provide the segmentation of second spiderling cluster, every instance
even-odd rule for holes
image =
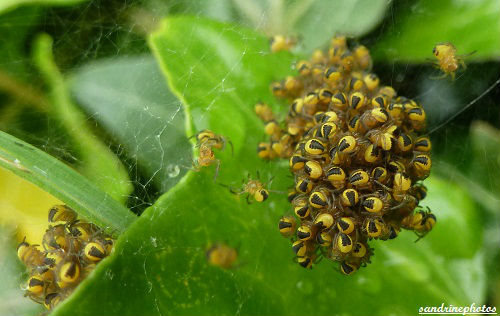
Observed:
[[[29,297],[36,302],[42,304],[49,310],[53,308],[69,295],[78,284],[95,268],[96,264],[111,253],[113,246],[113,239],[95,225],[77,219],[77,215],[75,211],[65,205],[56,205],[49,210],[48,219],[49,225],[43,237],[41,247],[24,241],[19,244],[17,252],[19,258],[29,270],[29,277],[25,287],[26,291],[25,295]]]
[[[281,121],[266,104],[259,103],[255,107],[256,114],[265,122],[265,132],[269,137],[269,142],[260,143],[257,150],[262,159],[287,158],[296,183],[289,195],[293,213],[280,219],[279,230],[285,237],[292,237],[292,248],[300,265],[309,269],[321,256],[340,263],[340,271],[348,275],[370,262],[373,251],[367,243],[372,239],[386,240],[396,238],[402,228],[414,231],[420,238],[433,228],[437,218],[429,211],[419,206],[420,202],[426,195],[427,189],[421,182],[429,175],[431,164],[431,142],[425,134],[426,114],[421,105],[413,100],[397,95],[395,89],[389,86],[381,86],[378,76],[371,72],[372,60],[368,49],[360,44],[350,48],[344,36],[334,37],[327,52],[316,50],[309,61],[300,61],[295,65],[299,75],[288,77],[271,85],[271,89],[275,96],[289,101],[288,113]]]

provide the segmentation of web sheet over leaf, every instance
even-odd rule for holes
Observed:
[[[148,175],[143,187],[153,183],[160,192],[165,192],[177,182],[191,165],[190,153],[191,149],[185,133],[185,117],[179,100],[168,90],[154,58],[149,55],[134,57],[115,58],[90,64],[80,69],[74,75],[71,86],[76,98],[92,117],[101,122],[126,149],[130,157],[136,161],[140,171]]]

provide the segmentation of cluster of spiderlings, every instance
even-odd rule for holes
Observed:
[[[282,122],[278,121],[268,105],[260,103],[255,106],[256,113],[265,123],[265,131],[271,141],[258,144],[257,154],[263,159],[288,158],[291,171],[294,175],[295,185],[289,195],[294,215],[288,215],[281,218],[279,224],[280,232],[287,237],[292,237],[292,247],[301,266],[308,268],[321,257],[340,263],[340,271],[348,276],[369,262],[373,251],[367,243],[372,239],[386,240],[396,238],[401,228],[412,230],[421,238],[431,230],[437,220],[434,215],[418,206],[426,194],[426,187],[419,182],[429,175],[431,164],[430,151],[432,142],[425,136],[426,116],[423,107],[413,100],[398,95],[391,86],[381,86],[377,75],[371,72],[372,60],[368,49],[364,46],[348,47],[345,37],[334,37],[326,54],[321,49],[314,52],[310,61],[300,61],[295,65],[299,74],[271,84],[271,89],[276,97],[287,99],[290,103],[288,114]]]
[[[76,286],[94,269],[95,265],[110,253],[113,247],[113,239],[104,233],[95,225],[77,219],[77,213],[65,205],[58,205],[50,208],[48,217],[49,225],[43,237],[41,246],[27,243],[25,240],[19,244],[17,252],[19,258],[29,270],[29,277],[25,287],[26,291],[25,296],[29,297],[36,302],[42,304],[49,310],[53,308],[71,293]]]

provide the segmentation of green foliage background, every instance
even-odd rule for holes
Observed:
[[[256,158],[255,145],[264,139],[262,124],[253,113],[253,105],[260,100],[268,102],[278,114],[286,108],[269,93],[269,83],[294,72],[290,65],[326,42],[337,32],[355,36],[373,51],[376,73],[401,94],[421,100],[428,114],[430,129],[441,124],[486,91],[500,78],[500,3],[496,1],[348,1],[302,0],[290,1],[244,0],[174,1],[95,1],[48,0],[40,1],[5,1],[0,8],[0,166],[31,182],[77,210],[79,214],[119,237],[116,248],[61,306],[52,311],[52,315],[261,314],[292,314],[403,315],[416,314],[420,306],[447,304],[499,304],[500,188],[500,90],[498,86],[431,136],[434,148],[432,176],[425,182],[430,192],[423,204],[434,210],[439,222],[431,234],[414,244],[415,236],[405,231],[395,241],[370,243],[376,250],[371,265],[351,277],[344,277],[328,261],[306,271],[293,262],[289,243],[277,233],[277,219],[290,208],[284,195],[274,194],[263,205],[248,204],[213,182],[213,169],[190,172],[193,145],[187,138],[205,127],[229,137],[235,148],[218,154],[222,162],[218,182],[237,186],[246,175],[259,171],[264,180],[275,176],[271,189],[285,191],[291,181],[286,163],[268,163]],[[41,308],[23,297],[19,285],[25,277],[15,255],[15,237],[18,226],[0,225],[0,297],[0,314],[38,314]],[[459,73],[456,81],[431,79],[440,73],[428,61],[435,42],[452,41],[460,53],[477,52],[467,58],[468,70]],[[226,271],[206,264],[205,249],[219,240],[239,248],[240,268]],[[300,35],[301,42],[292,53],[269,54],[267,36],[274,34]]]

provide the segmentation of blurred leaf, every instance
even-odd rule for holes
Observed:
[[[1,122],[2,128],[12,128],[12,123],[21,111],[25,105],[30,105],[40,111],[45,112],[47,105],[44,97],[37,88],[38,82],[32,78],[32,72],[30,68],[29,61],[30,60],[25,51],[25,43],[28,33],[41,16],[39,8],[35,7],[24,7],[9,12],[0,16],[0,45],[0,92],[4,93],[17,102],[9,106],[6,101],[0,100],[0,105],[2,105]]]
[[[436,43],[443,42],[451,42],[456,46],[458,54],[468,54],[476,50],[476,53],[468,57],[467,60],[483,61],[500,59],[500,38],[499,34],[500,26],[500,2],[496,0],[444,0],[440,1],[428,0],[421,0],[416,3],[404,6],[402,10],[392,14],[395,18],[390,27],[378,41],[372,52],[375,58],[389,60],[397,59],[398,62],[411,62],[416,63],[425,62],[427,58],[434,58],[432,50]]]
[[[488,300],[497,293],[496,287],[498,283],[500,270],[498,264],[500,244],[500,228],[499,224],[500,218],[500,199],[498,195],[500,188],[497,177],[500,172],[500,131],[482,121],[476,121],[471,124],[470,133],[457,133],[456,128],[451,127],[450,137],[446,137],[442,154],[434,155],[434,172],[440,175],[450,183],[454,183],[468,192],[478,206],[476,212],[481,218],[481,226],[474,229],[484,232],[482,240],[477,242],[485,256],[486,269],[488,277],[487,281],[489,289]],[[458,156],[459,163],[454,163],[449,156]],[[454,234],[450,230],[449,234]]]
[[[498,176],[500,173],[500,130],[483,121],[476,121],[471,126],[470,134],[473,152],[471,165],[467,173],[467,181],[463,182],[471,194],[480,205],[490,213],[485,218],[484,231],[484,248],[486,252],[492,254],[487,258],[490,289],[490,294],[498,300],[498,289],[500,269],[498,264],[500,253],[500,198],[499,194],[500,190],[500,180]]]
[[[184,133],[185,118],[181,104],[178,100],[168,89],[153,57],[148,55],[137,57],[126,57],[96,62],[82,67],[75,73],[71,82],[71,88],[77,100],[88,113],[105,127],[126,149],[131,157],[136,160],[138,165],[143,168],[148,178],[148,182],[152,180],[163,193],[177,182],[185,172],[185,166],[191,167],[191,147]]]
[[[80,3],[87,0],[2,0],[0,3],[0,14],[21,6],[26,5],[37,5],[58,6],[65,6]]]
[[[0,131],[0,166],[11,171],[22,178],[36,185],[71,207],[87,220],[105,229],[115,235],[123,231],[134,221],[135,217],[131,212],[82,176],[68,166],[34,147],[12,136]]]
[[[498,194],[500,191],[500,183],[497,175],[500,174],[500,131],[484,122],[476,121],[471,126],[469,138],[450,139],[450,142],[455,142],[460,143],[463,159],[467,160],[467,164],[458,168],[443,159],[438,163],[436,171],[444,177],[459,184],[470,192],[472,197],[485,209],[489,211],[495,221],[500,217],[500,199]]]
[[[297,49],[302,52],[309,52],[327,43],[335,33],[353,36],[361,36],[372,30],[382,19],[391,1],[383,0],[296,0],[292,1],[286,0],[209,0],[203,1],[187,0],[180,3],[174,2],[167,3],[156,0],[145,0],[147,6],[155,15],[176,13],[189,14],[206,17],[220,21],[231,21],[260,30],[269,36],[281,34],[300,37]]]
[[[325,0],[312,0],[282,1],[264,0],[257,1],[233,0],[227,2],[232,3],[237,14],[235,21],[243,21],[250,26],[261,30],[268,35],[286,34],[300,36],[300,42],[299,47],[304,51],[309,52],[327,43],[335,33],[357,36],[363,35],[375,27],[377,23],[381,21],[390,2],[385,0],[339,0],[335,1]],[[212,16],[207,12],[202,11],[205,16]]]
[[[383,18],[390,2],[385,0],[342,0],[338,1],[324,0],[299,0],[288,6],[283,21],[286,26],[284,32],[300,35],[300,41],[299,46],[308,52],[325,44],[336,34],[344,34],[355,37],[361,36],[372,30]],[[274,16],[270,16],[271,21]]]
[[[26,61],[29,61],[25,53],[24,48],[25,41],[29,31],[40,16],[40,10],[36,7],[25,7],[0,15],[0,30],[2,34],[0,38],[0,68],[2,74],[6,73],[7,74],[14,75],[18,78],[25,78],[27,74],[27,65]],[[0,80],[0,89],[3,90],[4,80]]]
[[[500,130],[484,122],[478,121],[472,124],[470,134],[473,152],[472,163],[468,175],[473,179],[481,183],[484,189],[488,190],[492,195],[497,197],[496,209],[500,210],[500,198],[498,194],[500,191],[500,177],[497,176],[500,174]]]
[[[43,235],[47,227],[47,216],[49,208],[62,202],[33,184],[7,170],[0,168],[0,225],[17,228],[18,240],[20,242],[25,235],[29,243],[40,244]]]
[[[73,103],[63,77],[56,66],[52,53],[52,40],[48,35],[44,34],[35,39],[33,60],[49,87],[50,93],[50,112],[59,119],[72,139],[81,160],[78,167],[81,173],[93,181],[103,190],[119,202],[126,203],[129,195],[133,188],[126,170],[119,160],[110,149],[101,142],[92,132],[87,123],[87,119],[77,108]]]
[[[14,238],[15,233],[10,229],[1,225],[0,226],[0,271],[2,272],[0,275],[0,297],[2,298],[0,301],[0,315],[33,315],[42,313],[42,306],[41,306],[22,296],[21,284],[24,274],[24,268],[18,259],[14,250],[16,246]]]
[[[208,168],[198,173],[191,172],[144,213],[117,242],[115,254],[99,265],[95,271],[52,315],[132,314],[151,315],[164,314],[187,315],[202,314],[295,314],[406,315],[416,313],[420,306],[447,304],[463,305],[484,300],[485,278],[483,256],[479,249],[482,236],[474,206],[467,194],[454,185],[435,178],[428,179],[429,194],[425,203],[436,211],[438,222],[433,232],[417,243],[415,234],[404,231],[396,241],[372,242],[376,249],[373,263],[352,277],[345,277],[335,270],[336,265],[325,260],[312,270],[305,270],[293,262],[289,241],[281,237],[277,228],[278,219],[291,207],[283,195],[275,193],[263,204],[255,203],[250,205],[213,182],[213,168]],[[264,181],[272,175],[276,176],[272,189],[284,190],[291,182],[287,168],[278,163],[267,163],[257,158],[254,145],[264,137],[261,123],[252,112],[254,102],[259,99],[270,100],[269,81],[288,74],[291,60],[289,54],[267,55],[267,38],[248,30],[197,18],[179,17],[166,19],[162,29],[152,36],[151,44],[174,93],[185,102],[186,112],[193,115],[187,132],[208,128],[231,138],[235,148],[234,158],[226,153],[215,153],[222,161],[218,182],[237,186],[247,171],[254,175],[258,169]],[[238,248],[240,266],[232,270],[224,270],[207,265],[205,254],[206,248],[219,240]]]
[[[166,5],[171,7],[169,8],[157,13],[163,13],[163,15],[170,11],[170,13],[181,13],[201,14],[202,16],[220,21],[229,21],[236,18],[234,7],[235,0],[207,0],[203,1],[193,0],[186,0],[178,3],[172,2],[165,4],[165,1],[159,0],[149,0],[147,1],[150,5],[150,8],[157,8],[161,5],[165,6]],[[249,2],[256,2],[254,1],[246,1]]]

